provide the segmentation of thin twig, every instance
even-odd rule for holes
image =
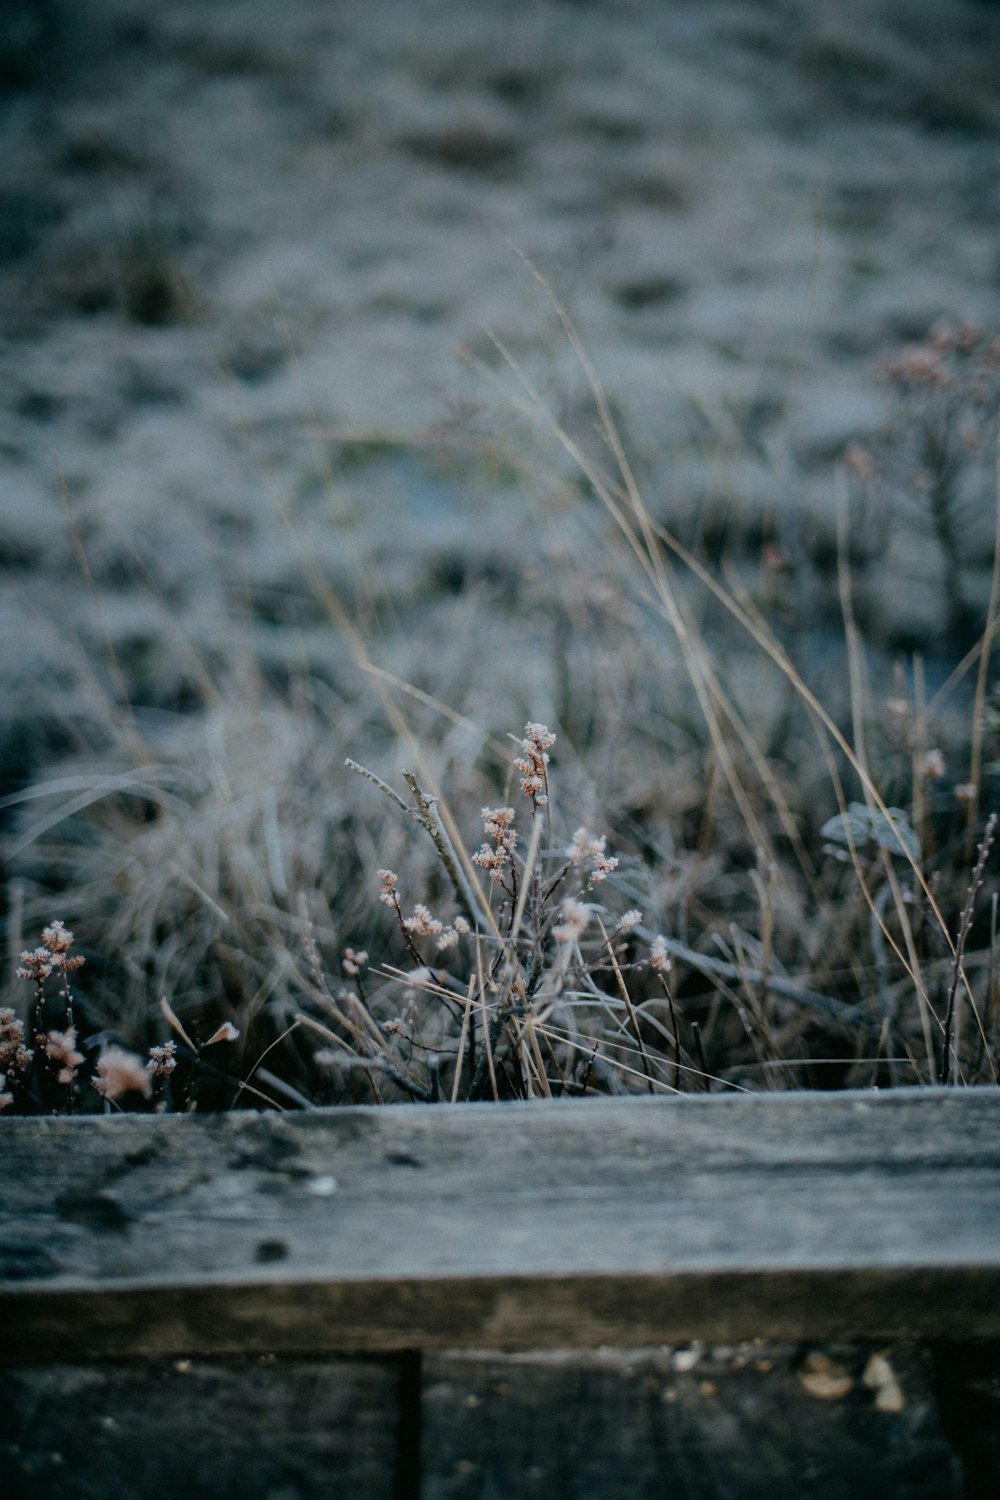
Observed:
[[[658,976],[659,982],[667,1001],[673,1033],[673,1043],[674,1055],[672,1067],[673,1071],[673,1088],[679,1091],[680,1085],[680,1069],[681,1049],[679,1036],[678,1021],[672,991],[665,974],[661,972]]]
[[[404,814],[418,822],[421,821],[416,811],[407,805],[391,786],[370,770],[348,757],[344,763],[346,768],[369,780],[391,799]]]
[[[455,857],[454,851],[436,813],[436,800],[423,791],[412,772],[403,769],[402,775],[414,798],[417,811],[407,809],[428,833],[450,880],[460,906],[464,906],[477,924],[483,927],[490,925],[470,884]]]

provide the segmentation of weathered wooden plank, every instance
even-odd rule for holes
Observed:
[[[6,1500],[116,1500],[132,1496],[148,1500],[336,1500],[392,1500],[397,1494],[399,1379],[395,1360],[284,1360],[267,1358],[235,1364],[189,1360],[133,1365],[62,1363],[5,1368],[0,1406],[0,1491]]]
[[[521,1500],[549,1500],[562,1495],[599,1500],[788,1500],[844,1500],[958,1500],[964,1491],[958,1462],[942,1429],[934,1398],[934,1370],[926,1351],[906,1346],[853,1345],[820,1348],[759,1345],[565,1355],[437,1355],[425,1359],[421,1500],[472,1500],[515,1495]]]
[[[1000,1335],[1000,1091],[932,1091],[583,1101],[497,1106],[357,1108],[290,1116],[11,1120],[1,1124],[6,1190],[0,1212],[0,1295],[7,1357],[49,1357],[64,1350],[68,1326],[79,1354],[164,1354],[467,1347],[528,1348],[743,1338]]]
[[[937,1392],[941,1414],[950,1440],[961,1458],[965,1486],[963,1500],[996,1500],[1000,1493],[1000,1342],[980,1340],[961,1342],[947,1340],[935,1346],[934,1352],[937,1375]]]

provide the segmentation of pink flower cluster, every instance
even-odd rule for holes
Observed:
[[[42,931],[42,945],[31,952],[21,952],[20,957],[22,966],[17,969],[17,976],[39,982],[49,977],[54,970],[70,971],[79,968],[85,961],[82,956],[70,957],[70,951],[75,935],[66,929],[62,921],[55,921]]]
[[[494,881],[501,881],[508,866],[512,864],[517,842],[517,835],[513,828],[515,813],[513,808],[508,807],[486,808],[482,809],[485,832],[494,843],[484,842],[479,850],[471,856],[473,863],[488,871]]]
[[[25,951],[20,954],[21,966],[16,969],[16,975],[21,978],[31,980],[39,984],[51,975],[52,971],[51,954],[47,948],[40,947],[30,951]]]
[[[153,1079],[167,1079],[177,1066],[176,1059],[176,1043],[171,1040],[162,1044],[149,1047],[149,1060],[146,1066]]]
[[[345,973],[352,977],[358,977],[367,965],[369,956],[366,950],[356,950],[346,946],[342,960],[342,965]]]
[[[24,1027],[11,1008],[1,1008],[0,1013],[0,1084],[5,1085],[9,1081],[25,1073],[34,1054],[24,1045]],[[14,1096],[4,1088],[0,1092],[0,1110],[10,1107],[14,1102]]]
[[[58,1070],[56,1076],[59,1083],[69,1085],[75,1080],[77,1068],[84,1060],[83,1056],[76,1048],[76,1027],[70,1026],[64,1031],[52,1030],[38,1039],[45,1054]]]
[[[587,886],[590,890],[596,885],[604,882],[619,865],[619,858],[606,855],[606,837],[591,835],[584,827],[576,829],[567,852],[567,857],[571,865],[575,865],[590,861],[591,867]]]
[[[922,385],[945,389],[955,384],[958,372],[956,366],[959,361],[978,360],[977,374],[986,377],[1000,366],[1000,339],[988,339],[979,325],[966,321],[955,327],[945,323],[936,324],[924,342],[908,346],[885,367],[889,377],[901,384]],[[985,404],[989,393],[984,389],[981,399],[973,389],[971,396]]]
[[[471,930],[469,923],[461,916],[455,918],[454,923],[448,926],[433,916],[425,905],[417,903],[412,916],[404,920],[403,925],[407,932],[416,937],[436,937],[438,949],[443,951],[454,947],[462,936],[468,935]]]
[[[550,758],[547,752],[556,738],[545,725],[530,721],[525,727],[525,737],[521,743],[522,755],[514,759],[514,766],[521,774],[520,786],[523,793],[530,798],[535,808],[547,802],[547,767]]]

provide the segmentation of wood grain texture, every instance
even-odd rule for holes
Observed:
[[[581,1101],[493,1106],[355,1108],[298,1115],[12,1120],[0,1124],[6,1170],[0,1218],[0,1289],[6,1358],[50,1358],[65,1350],[68,1327],[78,1356],[479,1348],[597,1347],[690,1339],[1000,1336],[1000,1091],[929,1091]]]
[[[135,1365],[83,1364],[73,1361],[4,1369],[0,1418],[0,1491],[6,1500],[228,1500],[358,1500],[394,1500],[397,1493],[398,1373],[392,1360],[278,1360],[268,1357],[234,1364],[184,1359]]]
[[[424,1458],[420,1500],[480,1500],[497,1495],[539,1500],[582,1496],[613,1500],[802,1500],[958,1500],[963,1493],[959,1465],[943,1431],[933,1395],[934,1371],[925,1351],[864,1345],[812,1349],[762,1345],[541,1356],[429,1356],[424,1369]],[[876,1367],[895,1382],[893,1410],[879,1410],[878,1394],[864,1379]],[[810,1359],[819,1357],[836,1376],[820,1396],[802,1380]]]

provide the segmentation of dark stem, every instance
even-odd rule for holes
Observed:
[[[957,1058],[952,1059],[953,1038],[958,988],[966,945],[972,923],[975,901],[984,879],[986,864],[994,837],[997,821],[997,813],[992,813],[987,821],[982,841],[978,847],[978,856],[961,916],[958,935],[956,940],[944,1027],[944,1035],[939,1082],[944,1084],[950,1081],[953,1070],[957,1070]]]

